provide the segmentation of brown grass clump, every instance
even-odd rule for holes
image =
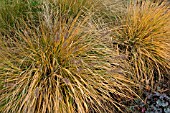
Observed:
[[[91,12],[82,14],[83,10],[79,10],[74,16],[64,15],[62,11],[61,12],[62,7],[53,7],[54,4],[50,3],[45,3],[42,7],[43,11],[39,15],[38,25],[34,25],[34,23],[24,21],[21,17],[16,26],[15,35],[1,35],[0,38],[0,101],[0,112],[5,113],[81,113],[94,112],[101,113],[105,112],[109,113],[113,113],[115,109],[120,110],[123,106],[120,102],[126,99],[132,99],[136,95],[130,87],[137,87],[131,80],[127,79],[125,75],[119,73],[112,69],[114,63],[112,61],[113,58],[112,51],[108,48],[99,40],[97,31],[90,20]]]
[[[170,13],[169,6],[168,6],[164,3],[160,4],[147,1],[145,2],[140,3],[142,4],[132,4],[128,7],[127,14],[123,19],[122,17],[122,27],[115,32],[113,40],[115,40],[117,44],[118,43],[119,52],[120,52],[127,55],[129,60],[129,63],[133,68],[134,75],[131,76],[135,79],[135,81],[143,83],[147,85],[151,85],[152,88],[155,80],[160,80],[162,76],[166,74],[167,75],[169,74],[170,64]]]

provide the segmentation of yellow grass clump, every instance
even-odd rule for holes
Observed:
[[[159,3],[155,3],[148,1],[144,1],[142,2],[137,4],[133,4],[133,3],[128,7],[127,14],[121,21],[122,27],[117,30],[116,31],[113,37],[113,40],[117,43],[118,47],[120,53],[125,54],[127,55],[129,64],[133,67],[133,73],[132,77],[136,81],[146,85],[146,87],[150,86],[153,87],[154,83],[154,81],[158,81],[164,76],[162,75],[167,75],[169,74],[170,64],[170,13],[169,6],[164,3],[164,2],[160,4]]]
[[[123,105],[121,103],[122,100],[129,99],[133,99],[136,95],[132,89],[132,87],[137,87],[131,80],[127,79],[125,75],[118,73],[113,70],[113,64],[112,60],[113,56],[112,52],[104,43],[99,40],[97,31],[93,25],[90,12],[84,13],[82,9],[78,10],[73,16],[65,14],[63,12],[62,4],[58,5],[58,7],[52,2],[45,2],[42,6],[42,11],[39,15],[38,23],[36,24],[30,20],[30,21],[20,18],[14,29],[15,33],[13,36],[0,34],[0,112],[5,113],[83,113],[94,112],[101,113],[105,112],[110,113],[116,112],[116,110],[122,110]],[[65,10],[68,10],[73,6],[69,6],[70,8]]]

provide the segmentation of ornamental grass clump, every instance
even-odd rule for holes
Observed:
[[[137,86],[131,80],[127,79],[125,75],[117,73],[112,69],[114,67],[112,60],[113,58],[112,51],[103,44],[99,39],[97,31],[91,22],[91,12],[84,13],[82,9],[73,16],[63,15],[61,7],[57,7],[54,8],[52,3],[45,3],[42,7],[42,12],[39,16],[38,25],[35,25],[34,22],[28,22],[21,18],[15,28],[15,36],[0,34],[0,108],[0,112],[5,113],[81,113],[86,113],[91,112],[104,113],[102,112],[112,113],[116,110],[123,110],[120,108],[125,107],[121,103],[122,100],[127,99],[133,99],[136,95],[131,88]]]
[[[133,72],[134,72],[131,77],[135,79],[135,81],[140,82],[145,84],[148,89],[150,84],[153,88],[154,81],[159,81],[163,75],[165,75],[169,76],[170,62],[170,13],[169,6],[167,6],[165,2],[160,4],[147,1],[146,2],[142,2],[139,4],[132,4],[128,7],[127,14],[123,19],[122,17],[122,27],[117,30],[116,31],[113,39],[118,46],[120,52],[127,55],[128,57],[129,64],[133,67]]]

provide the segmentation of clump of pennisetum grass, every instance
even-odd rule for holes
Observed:
[[[122,105],[119,101],[126,99],[132,99],[135,94],[131,89],[131,87],[136,85],[132,81],[128,80],[125,76],[117,73],[112,68],[112,51],[99,41],[94,29],[90,20],[89,22],[90,17],[88,13],[82,15],[81,10],[77,12],[74,16],[68,16],[61,14],[61,7],[51,7],[54,6],[51,3],[43,5],[43,12],[39,15],[38,26],[33,23],[25,21],[20,18],[20,23],[18,27],[16,25],[15,36],[5,35],[1,34],[0,39],[0,89],[0,112],[7,113],[26,113],[80,113],[95,112],[100,113],[107,112],[113,113],[115,109],[121,110]]]
[[[152,87],[155,80],[160,80],[163,75],[165,74],[167,75],[170,68],[170,15],[169,6],[168,6],[164,3],[160,4],[147,1],[146,2],[142,2],[139,4],[131,4],[128,8],[127,14],[122,21],[122,27],[116,31],[114,40],[118,42],[118,47],[121,52],[122,53],[126,54],[129,60],[130,65],[132,66],[134,71],[134,75],[132,76],[136,81],[141,82],[147,84],[147,88],[151,83]]]

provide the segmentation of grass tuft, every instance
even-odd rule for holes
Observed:
[[[150,86],[153,87],[154,83],[154,81],[158,81],[164,76],[162,75],[167,75],[169,74],[170,64],[170,17],[169,5],[168,7],[165,3],[160,4],[147,1],[145,2],[140,3],[142,4],[132,4],[128,7],[127,14],[122,21],[122,27],[117,30],[116,31],[113,39],[117,44],[120,52],[124,54],[128,55],[129,63],[133,68],[134,73],[133,77],[136,81],[146,85],[146,87]]]
[[[99,40],[97,31],[91,22],[91,13],[84,13],[82,9],[78,11],[72,16],[65,16],[61,10],[64,9],[60,6],[55,8],[53,3],[45,2],[42,6],[42,11],[39,15],[38,21],[38,25],[31,21],[29,22],[21,17],[15,28],[15,35],[0,35],[0,88],[0,112],[7,113],[48,113],[84,113],[91,112],[104,113],[102,112],[112,113],[117,110],[121,111],[123,106],[120,102],[126,99],[133,99],[136,95],[132,89],[132,88],[137,86],[123,74],[119,73],[113,69],[112,60],[113,58],[112,51]]]

